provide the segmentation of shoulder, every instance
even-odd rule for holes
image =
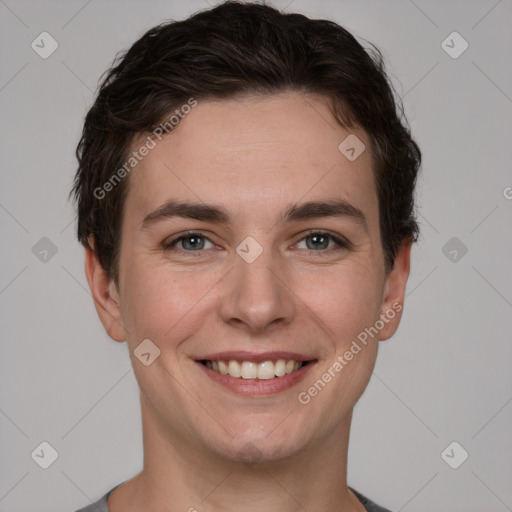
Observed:
[[[97,501],[83,508],[79,509],[73,512],[109,512],[107,501],[109,495],[115,488],[115,487],[109,491]],[[391,512],[390,510],[380,506],[359,492],[354,489],[350,487],[350,489],[359,500],[365,507],[368,512]]]
[[[110,493],[116,488],[114,487],[103,496],[97,501],[83,508],[73,511],[76,512],[109,512],[107,500]]]
[[[353,493],[365,507],[368,512],[392,512],[388,509],[380,506],[359,492],[354,489],[350,487],[349,488]]]

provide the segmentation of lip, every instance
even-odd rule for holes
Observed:
[[[225,352],[212,354],[196,359],[195,362],[208,378],[237,394],[249,397],[258,397],[275,395],[285,391],[291,388],[301,381],[310,370],[316,364],[317,360],[300,354],[289,352],[275,352],[255,353],[240,351],[236,352]],[[308,364],[290,374],[266,380],[237,378],[222,374],[206,367],[201,361],[208,360],[228,360],[249,361],[257,363],[270,360],[276,360],[278,359],[301,361],[308,361]]]
[[[258,352],[240,351],[225,351],[193,358],[197,361],[206,360],[216,361],[219,360],[230,361],[228,360],[247,361],[258,363],[271,360],[274,361],[280,359],[287,360],[285,361],[292,360],[301,362],[317,360],[315,357],[309,357],[303,354],[286,351]]]

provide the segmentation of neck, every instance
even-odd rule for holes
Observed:
[[[364,511],[364,507],[350,491],[346,484],[346,472],[347,454],[351,416],[333,432],[329,438],[318,444],[293,455],[279,460],[262,460],[250,463],[243,463],[220,457],[201,446],[193,446],[185,439],[176,439],[158,422],[147,404],[142,400],[143,435],[144,441],[144,467],[141,473],[115,490],[108,499],[110,512],[129,512],[140,510],[151,512],[170,510],[221,512],[235,507],[238,512],[253,512],[257,503],[258,512],[294,512],[298,510],[324,510],[349,512]]]

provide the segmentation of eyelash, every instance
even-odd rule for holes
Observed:
[[[347,241],[335,236],[327,232],[318,230],[311,230],[304,235],[297,243],[301,242],[306,239],[315,236],[320,236],[327,237],[336,243],[337,247],[326,249],[317,250],[307,249],[306,250],[320,257],[329,254],[334,251],[335,252],[350,249],[352,245]],[[200,232],[195,232],[191,231],[183,234],[178,237],[163,244],[163,249],[170,251],[175,251],[189,254],[198,253],[197,256],[200,256],[205,249],[195,250],[197,251],[191,251],[183,249],[179,249],[175,247],[180,241],[194,237],[200,237],[211,242],[211,240]]]

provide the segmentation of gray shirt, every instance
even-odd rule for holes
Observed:
[[[107,503],[108,496],[118,485],[104,495],[101,499],[94,503],[84,508],[80,509],[74,512],[110,512]],[[365,507],[368,512],[390,512],[389,510],[378,505],[355,490],[349,487],[354,494]]]

